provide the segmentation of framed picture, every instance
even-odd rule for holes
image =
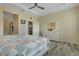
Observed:
[[[21,20],[21,24],[26,24],[26,20]]]
[[[55,29],[55,22],[52,22],[48,23],[48,31],[56,30]]]

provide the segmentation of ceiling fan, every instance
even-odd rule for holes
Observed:
[[[29,8],[30,9],[37,7],[43,10],[46,8],[39,6],[38,7],[38,3],[34,3],[34,6]]]

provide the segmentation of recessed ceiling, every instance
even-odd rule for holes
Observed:
[[[38,5],[44,7],[46,9],[43,10],[39,8],[36,7],[32,9],[28,9],[33,6],[35,5],[32,3],[18,3],[10,4],[12,3],[8,4],[4,4],[5,6],[10,5],[11,7],[11,5],[18,8],[19,9],[26,11],[30,11],[32,13],[36,16],[43,16],[54,13],[64,10],[77,6],[78,6],[78,3],[38,3]]]

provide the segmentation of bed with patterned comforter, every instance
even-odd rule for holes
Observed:
[[[5,40],[6,38],[5,39],[0,41],[0,55],[3,56],[35,56],[43,50],[49,47],[49,45],[48,47],[49,43],[48,38],[37,37],[33,36],[15,36],[17,37],[9,38],[7,39],[9,40]],[[41,53],[41,55],[42,55],[42,54]]]

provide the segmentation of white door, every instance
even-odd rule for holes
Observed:
[[[39,22],[33,22],[33,35],[38,36],[39,36]]]

